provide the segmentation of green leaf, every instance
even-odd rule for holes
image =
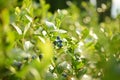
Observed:
[[[22,35],[22,32],[20,28],[14,23],[12,23],[12,25],[16,30],[19,35]]]
[[[27,18],[31,23],[33,19],[31,19],[33,18],[28,15],[25,15],[26,19]]]
[[[23,34],[25,35],[29,29],[31,25],[31,22],[29,22],[25,27]]]
[[[45,21],[45,23],[49,30],[53,30],[57,29],[54,23],[47,21]]]
[[[77,69],[79,69],[83,67],[85,65],[81,62],[79,62],[76,66]]]
[[[58,18],[56,18],[55,22],[56,20],[56,26],[59,28],[61,24],[61,20]]]
[[[47,39],[43,41],[41,41],[40,37],[37,42],[37,46],[39,49],[43,54],[43,58],[40,63],[41,69],[44,69],[41,71],[45,71],[43,70],[47,68],[45,67],[48,67],[49,63],[50,65],[51,59],[53,56],[53,46],[50,40],[48,39]]]
[[[57,30],[53,30],[53,32],[62,33],[67,33],[67,31],[62,29],[55,29]]]
[[[82,39],[84,39],[89,35],[89,31],[86,27],[82,32]]]

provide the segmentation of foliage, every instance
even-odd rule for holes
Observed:
[[[24,0],[21,7],[16,6],[14,9],[13,7],[9,8],[1,7],[0,10],[0,39],[0,80],[116,80],[120,79],[120,44],[120,27],[119,23],[120,19],[118,18],[114,20],[108,19],[104,22],[99,24],[97,23],[98,17],[94,7],[90,4],[83,2],[82,4],[86,12],[80,11],[78,7],[74,3],[68,2],[69,9],[58,10],[53,14],[48,11],[49,7],[50,7],[48,3],[47,5],[44,0],[40,0],[40,3],[37,3],[31,0]]]

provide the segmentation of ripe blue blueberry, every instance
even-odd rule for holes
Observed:
[[[57,36],[57,40],[60,40],[60,38],[61,37]]]
[[[54,43],[55,46],[57,43],[57,41],[52,42]]]
[[[61,43],[57,46],[60,48],[63,46]]]
[[[62,43],[62,40],[58,40],[59,43]]]
[[[22,66],[22,62],[18,61],[20,62],[14,62],[14,64],[13,65],[17,67],[18,70],[20,70]]]
[[[34,59],[38,57],[36,55],[32,55],[32,59]]]
[[[54,45],[55,45],[59,48],[60,48],[64,45],[62,45],[62,41],[58,35],[57,38],[54,42],[53,41]]]
[[[64,77],[67,77],[67,74],[66,73],[62,73],[63,78]]]

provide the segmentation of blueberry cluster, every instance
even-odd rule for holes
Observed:
[[[26,56],[28,57],[24,57],[25,62],[26,61],[30,61],[33,60],[37,58],[37,55],[33,55],[30,57]]]
[[[61,48],[63,46],[62,41],[58,35],[55,41],[54,40],[54,45],[58,47],[59,48]]]
[[[16,70],[20,70],[23,64],[23,63],[19,61],[17,62],[16,60],[13,64],[13,66],[14,66],[18,69]]]
[[[40,60],[41,60],[43,56],[42,55],[41,53],[40,55],[36,56],[38,55],[32,55],[31,57],[27,57],[29,56],[22,58],[24,59],[20,61],[16,61],[16,59],[13,64],[14,68],[15,66],[17,70],[20,70],[24,64],[29,63],[38,57]]]

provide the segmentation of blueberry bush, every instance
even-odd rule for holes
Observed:
[[[119,80],[120,78],[120,22],[120,18],[112,19],[107,18],[105,22],[98,23],[98,15],[93,5],[89,3],[83,2],[82,5],[85,9],[86,12],[82,12],[76,5],[69,1],[67,3],[69,7],[66,9],[61,9],[63,10],[58,9],[54,14],[49,11],[50,5],[46,4],[45,0],[40,0],[40,3],[37,3],[33,0],[23,0],[21,7],[15,0],[12,1],[8,0],[7,1],[1,0],[0,3],[0,41],[0,80]],[[7,5],[12,4],[14,5]]]

